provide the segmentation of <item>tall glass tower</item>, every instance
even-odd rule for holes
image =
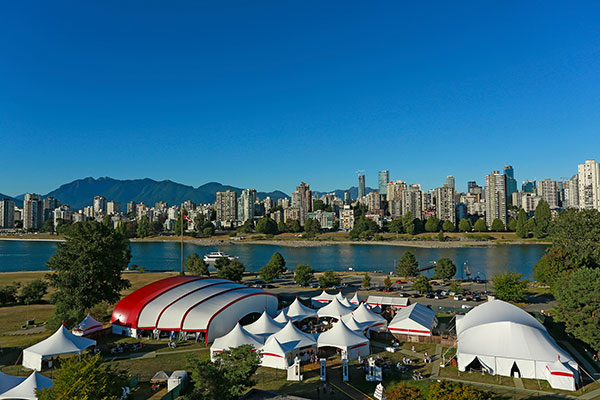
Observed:
[[[378,190],[380,195],[386,195],[387,193],[387,185],[389,181],[389,170],[383,170],[378,172]]]
[[[512,204],[512,194],[516,192],[517,192],[517,183],[514,177],[514,170],[512,166],[507,164],[504,168],[504,174],[506,177],[506,192],[507,200],[508,204]]]
[[[358,177],[358,197],[359,199],[365,196],[365,175],[363,174],[359,174]]]

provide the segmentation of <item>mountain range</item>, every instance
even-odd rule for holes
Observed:
[[[190,200],[198,204],[203,203],[213,203],[216,198],[216,192],[229,190],[240,194],[243,189],[215,182],[207,183],[196,188],[168,180],[158,181],[149,178],[128,180],[120,180],[107,177],[96,178],[88,177],[65,184],[41,197],[53,197],[77,210],[93,204],[93,198],[98,195],[113,201],[120,202],[124,210],[126,202],[133,201],[137,203],[142,202],[152,206],[155,202],[164,201],[170,204],[180,204],[186,200]],[[286,193],[278,190],[271,192],[257,192],[257,198],[262,199],[268,196],[275,200],[289,197]],[[8,198],[14,201],[17,206],[21,207],[25,195],[11,197],[0,193],[0,198]],[[358,187],[350,187],[351,198],[356,199],[358,192]],[[345,189],[338,189],[333,191],[339,197],[343,199]],[[314,192],[320,195],[331,192]],[[367,188],[367,193],[373,189]]]

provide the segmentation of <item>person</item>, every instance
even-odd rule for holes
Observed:
[[[317,399],[320,399],[320,389],[317,385],[316,392],[317,390]]]
[[[415,346],[413,345],[411,349],[413,353],[414,351],[415,353]]]

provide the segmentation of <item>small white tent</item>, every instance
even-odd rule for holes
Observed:
[[[419,303],[413,303],[413,304],[405,308],[399,310],[393,319],[388,325],[388,329],[392,333],[404,334],[420,336],[432,336],[432,331],[437,325],[437,319],[434,311],[431,309]]]
[[[19,384],[11,389],[0,394],[0,400],[16,400],[14,399],[23,400],[37,400],[36,389],[42,389],[50,387],[52,384],[52,380],[34,371],[30,376],[25,379]]]
[[[285,324],[274,321],[272,317],[265,310],[259,319],[252,323],[243,327],[248,331],[248,332],[257,336],[261,338],[261,339],[265,339],[269,336],[279,331]]]
[[[88,314],[77,326],[72,329],[72,333],[77,336],[84,336],[91,333],[102,330],[103,328],[103,324],[92,317]]]
[[[317,313],[320,318],[327,317],[338,319],[348,314],[352,313],[353,309],[345,306],[335,297],[330,303],[323,307],[319,309]]]
[[[356,306],[358,306],[362,301],[362,300],[359,295],[358,292],[355,292],[354,296],[351,298],[350,303]]]
[[[304,306],[299,300],[297,296],[293,303],[285,309],[286,311],[286,315],[294,322],[313,317],[317,318],[317,312],[311,308]]]
[[[225,350],[243,345],[250,345],[257,349],[261,347],[264,343],[262,339],[249,332],[241,326],[238,322],[234,328],[230,332],[223,336],[215,339],[211,347],[211,360],[214,361],[216,353],[221,353]]]
[[[358,323],[369,323],[371,324],[369,328],[371,330],[381,332],[387,331],[387,320],[382,316],[369,310],[365,305],[365,303],[361,303],[351,314]]]
[[[405,297],[398,297],[376,296],[369,296],[366,302],[368,304],[371,306],[380,306],[378,307],[388,306],[394,308],[401,308],[409,306],[409,298]]]
[[[361,356],[366,356],[370,354],[369,344],[369,340],[363,335],[354,331],[347,327],[343,320],[339,320],[330,330],[320,334],[317,341],[318,345],[318,348],[327,347],[334,347],[342,350],[342,359],[345,355],[348,360],[353,360]]]
[[[292,350],[296,350],[313,347],[316,345],[316,341],[313,335],[305,333],[299,330],[290,320],[280,331],[270,336],[268,340],[273,337],[277,339],[283,346]]]
[[[289,343],[285,346],[280,343],[276,337],[270,337],[259,351],[262,353],[261,366],[286,370],[291,363],[291,354],[293,351],[293,343]]]
[[[563,363],[558,359],[546,365],[546,378],[553,389],[557,389],[564,390],[575,391],[576,389],[575,375],[569,364]]]
[[[335,296],[335,295],[328,294],[324,289],[321,294],[317,296],[311,298],[311,302],[313,306],[318,308],[323,306],[331,302]]]
[[[86,338],[74,335],[62,325],[53,335],[43,341],[23,350],[23,366],[38,371],[42,370],[42,360],[51,357],[64,354],[81,354],[88,348],[96,345],[96,341]]]
[[[288,322],[289,318],[287,315],[286,310],[285,308],[280,311],[280,312],[274,319],[274,321],[281,324],[285,324]]]
[[[4,373],[0,371],[0,395],[5,392],[17,386],[21,383],[27,378],[24,377],[15,376],[4,374]]]
[[[368,332],[368,328],[373,324],[370,322],[364,322],[360,323],[356,320],[352,314],[351,314],[344,316],[342,319],[348,328],[355,332],[362,333],[366,331]]]

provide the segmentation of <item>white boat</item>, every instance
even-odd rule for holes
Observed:
[[[225,258],[229,260],[235,260],[239,258],[240,257],[235,256],[231,256],[223,252],[218,251],[216,252],[212,252],[203,256],[203,258],[206,263],[213,264],[219,259],[221,258]]]

